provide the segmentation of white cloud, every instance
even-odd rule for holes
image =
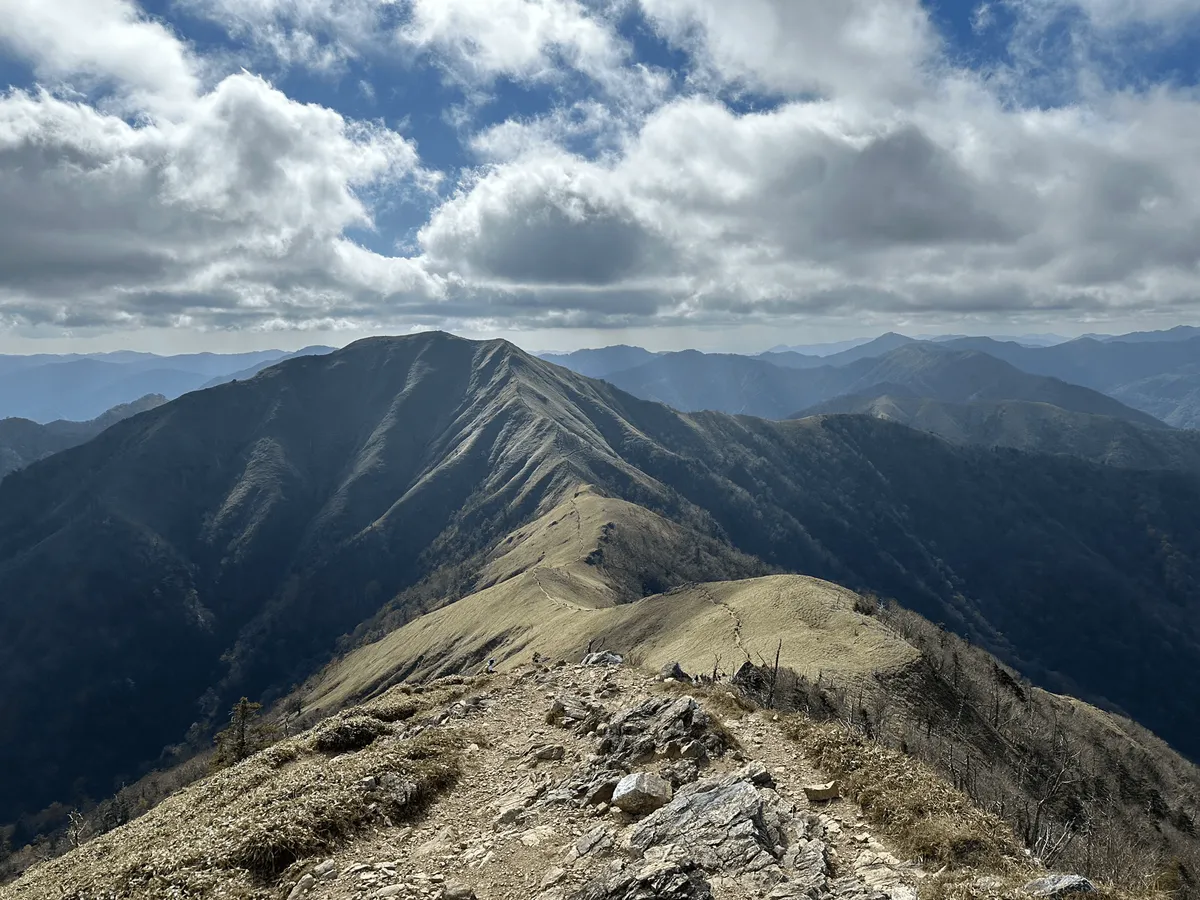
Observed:
[[[180,0],[183,9],[221,24],[230,35],[266,52],[276,62],[286,67],[299,66],[317,70],[337,70],[348,60],[367,53],[382,52],[387,42],[383,33],[390,18],[400,7],[398,0]]]
[[[41,76],[91,88],[91,105],[65,92],[13,91],[0,101],[0,321],[117,327],[178,322],[193,327],[318,328],[403,323],[505,328],[772,323],[804,317],[1055,317],[1148,315],[1156,307],[1194,308],[1200,282],[1200,99],[1182,89],[1111,93],[1093,85],[1075,105],[1044,108],[1013,103],[1019,67],[990,79],[951,68],[917,0],[792,1],[639,0],[649,22],[692,56],[696,69],[685,93],[674,95],[661,74],[639,67],[613,24],[630,6],[559,0],[413,0],[403,9],[373,0],[202,0],[236,30],[289,64],[326,66],[400,42],[422,64],[438,64],[470,91],[484,91],[500,77],[555,85],[563,98],[542,115],[505,120],[472,134],[470,114],[458,121],[480,167],[463,175],[419,229],[413,258],[374,253],[346,236],[373,227],[373,197],[393,205],[425,190],[436,176],[422,169],[414,141],[380,124],[353,122],[331,109],[298,103],[246,72],[222,77],[166,28],[118,0],[80,1],[80,21],[106,41],[75,40],[63,6],[0,0],[0,40],[30,61]],[[754,113],[735,112],[719,98],[742,88],[779,95],[778,104]],[[1028,6],[1019,37],[1033,39],[1049,0],[1019,0]],[[1064,69],[1073,80],[1086,76],[1090,58],[1086,47]]]
[[[136,5],[128,0],[0,0],[0,45],[32,62],[39,77],[46,80],[58,80],[80,75],[119,86],[135,104],[151,104],[157,112],[187,101],[199,87],[192,60],[186,48],[160,23],[147,19]]]
[[[390,305],[435,300],[442,286],[411,259],[378,257],[349,242],[346,229],[373,227],[372,212],[362,198],[367,190],[419,190],[433,177],[421,169],[413,142],[381,125],[349,121],[331,109],[295,102],[258,77],[243,73],[228,76],[206,91],[190,76],[189,53],[173,35],[112,3],[109,19],[89,21],[115,47],[145,51],[137,65],[98,46],[65,46],[55,27],[66,27],[56,6],[23,7],[23,51],[40,71],[81,72],[110,86],[126,114],[141,99],[140,115],[122,117],[85,103],[40,91],[11,90],[0,97],[0,308],[7,322],[123,325],[178,322],[200,326],[288,321],[368,319],[385,314]],[[153,79],[158,70],[180,77]]]
[[[456,68],[483,81],[502,75],[522,79],[558,79],[563,64],[586,74],[599,77],[624,63],[625,50],[611,28],[574,0],[411,0],[411,19],[399,33],[404,40],[420,48],[433,47],[451,55]]]
[[[735,4],[722,0],[640,0],[645,13],[670,40],[693,51],[725,81],[744,82],[752,88],[789,95],[808,93],[899,101],[918,91],[923,78],[921,69],[937,50],[938,39],[919,0],[844,0],[835,4],[821,0],[740,0]]]
[[[853,310],[889,314],[1061,315],[1069,309],[1096,314],[1147,312],[1161,299],[1195,291],[1200,252],[1200,177],[1191,161],[1200,149],[1200,109],[1192,99],[1163,91],[1145,97],[1123,96],[1104,109],[1027,112],[1007,110],[976,83],[966,79],[916,103],[906,115],[887,119],[834,102],[788,104],[769,112],[738,116],[712,100],[679,99],[657,111],[616,158],[592,162],[539,144],[491,168],[437,212],[421,235],[422,246],[443,271],[461,273],[477,281],[546,295],[585,283],[594,289],[559,301],[601,321],[636,292],[642,316],[680,322],[736,322]]]
[[[1091,22],[1103,29],[1118,28],[1130,23],[1167,24],[1200,17],[1200,9],[1194,0],[1022,0],[1035,6],[1075,7],[1087,15]]]

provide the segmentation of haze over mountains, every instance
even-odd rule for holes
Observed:
[[[330,352],[330,347],[312,347],[292,353],[271,350],[237,354],[204,353],[169,356],[132,352],[122,352],[86,355],[0,355],[0,419],[15,417],[45,424],[56,420],[87,421],[95,419],[111,408],[153,394],[173,399],[187,392],[210,386],[228,379],[249,377],[270,364],[298,355]]]
[[[568,499],[581,485],[653,510],[694,535],[665,564],[643,561],[623,577],[618,603],[687,582],[776,570],[799,572],[891,597],[995,651],[1042,684],[1121,708],[1189,754],[1200,752],[1194,711],[1200,690],[1191,675],[1200,661],[1200,477],[1187,472],[1147,472],[1064,457],[952,444],[895,423],[862,416],[826,416],[783,422],[672,410],[530,356],[503,341],[476,343],[436,333],[362,341],[335,353],[287,360],[252,378],[193,393],[110,427],[91,442],[44,459],[0,481],[0,715],[24,740],[0,744],[0,768],[26,776],[0,783],[0,821],[78,792],[100,797],[190,733],[199,741],[233,698],[277,696],[331,658],[340,638],[385,610],[402,621],[449,601],[482,576],[489,552],[510,533]]]
[[[1133,409],[1172,426],[1188,428],[1200,426],[1200,338],[1193,327],[1181,326],[1168,331],[1081,338],[1048,346],[982,337],[949,336],[920,341],[893,332],[831,353],[803,353],[779,348],[756,357],[685,352],[652,354],[639,348],[619,347],[545,355],[553,361],[591,376],[603,378],[641,397],[658,399],[684,409],[706,409],[781,418],[845,395],[869,394],[882,384],[893,384],[900,392],[945,402],[997,401],[1001,400],[1047,402],[1073,411],[1112,416],[1148,425],[1147,419],[1130,413]],[[998,359],[1021,373],[1059,380],[1070,387],[1018,377],[1016,372],[995,366]],[[1080,387],[1107,395],[1117,406],[1080,391]],[[780,368],[810,373],[805,377],[773,371]],[[976,355],[956,359],[946,351]]]
[[[87,442],[118,421],[167,403],[167,398],[158,394],[152,394],[133,402],[116,406],[95,419],[85,422],[59,420],[43,424],[20,418],[0,419],[0,478],[49,455]]]

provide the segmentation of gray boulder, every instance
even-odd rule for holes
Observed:
[[[636,773],[624,777],[616,784],[610,804],[628,813],[635,815],[640,815],[652,812],[670,802],[673,795],[672,787],[670,783],[655,775],[648,773]]]
[[[598,748],[601,753],[614,756],[631,765],[648,762],[658,754],[667,755],[668,746],[681,748],[687,745],[690,758],[702,760],[723,754],[729,746],[725,735],[692,697],[684,696],[679,698],[650,698],[637,706],[622,710],[612,717]],[[688,746],[694,742],[699,746]]]
[[[671,662],[663,665],[660,670],[659,675],[660,680],[672,679],[676,681],[685,682],[690,682],[691,678],[682,668],[678,662]]]
[[[829,886],[824,842],[806,837],[804,822],[793,818],[791,806],[770,787],[770,775],[759,765],[750,765],[730,775],[693,783],[681,789],[671,802],[643,820],[630,835],[629,843],[632,853],[643,854],[666,847],[678,848],[707,872],[737,878],[747,889],[780,898],[822,893]]]
[[[621,655],[608,651],[601,651],[588,654],[582,659],[582,664],[586,666],[618,666],[622,665],[624,661]]]

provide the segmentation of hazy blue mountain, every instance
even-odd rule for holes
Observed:
[[[994,340],[1004,342],[1012,342],[1031,347],[1046,347],[1068,342],[1071,338],[1051,333],[1041,333],[1039,334],[1009,335],[989,335]],[[923,335],[919,339],[937,342],[945,342],[971,337],[964,334],[945,334],[943,335]]]
[[[917,396],[911,389],[895,385],[882,384],[866,393],[838,397],[802,412],[798,417],[835,414],[869,415],[932,433],[954,443],[1009,448],[1033,452],[1070,455],[1105,465],[1150,470],[1180,470],[1200,475],[1200,432],[1182,429],[1147,428],[1123,419],[1068,410],[1047,403],[1013,400],[954,403]]]
[[[873,338],[864,337],[848,340],[820,343],[793,345],[780,344],[769,349],[766,353],[795,353],[801,355],[822,357],[848,350],[869,343]]]
[[[168,401],[163,395],[147,395],[132,403],[118,405],[95,419],[84,422],[59,420],[43,424],[20,418],[0,419],[0,478],[48,456],[90,440],[115,423],[145,411],[156,408]]]
[[[1170,329],[1164,330],[1128,333],[1123,335],[1084,335],[1104,342],[1118,342],[1129,343],[1189,340],[1200,336],[1200,327],[1181,325]]]
[[[1082,338],[1053,347],[1035,348],[984,338],[969,338],[952,341],[946,345],[959,349],[974,349],[1003,360],[1027,372],[1055,377],[1101,391],[1180,428],[1200,426],[1200,408],[1195,399],[1200,386],[1196,374],[1200,361],[1200,337],[1187,337],[1184,330],[1179,339],[1157,340],[1135,340]]]
[[[262,361],[241,370],[219,376],[205,383],[204,388],[212,387],[237,380],[243,380],[253,377],[262,371],[281,362],[298,357],[324,355],[334,352],[336,348],[322,345],[313,345],[283,356]]]
[[[147,353],[125,352],[85,355],[74,354],[62,355],[0,356],[0,418],[17,417],[45,423],[57,420],[90,421],[116,405],[132,402],[148,394],[160,394],[170,399],[200,388],[221,376],[271,364],[286,355],[283,351],[270,350],[236,354],[205,353],[162,356]]]
[[[888,338],[899,346],[884,355],[801,369],[775,365],[765,359],[688,351],[663,355],[642,366],[609,375],[607,380],[636,396],[659,401],[684,411],[710,410],[782,419],[840,395],[862,393],[879,384],[901,385],[916,394],[950,402],[970,402],[980,400],[1024,400],[1050,403],[1074,411],[1112,416],[1150,427],[1163,425],[1151,417],[1098,392],[1050,378],[1031,375],[985,353],[952,350],[943,345]]]
[[[538,355],[543,359],[589,377],[604,378],[611,373],[639,366],[654,359],[657,354],[640,347],[625,345],[617,345],[603,348],[578,350],[570,353],[543,353]]]
[[[917,343],[914,339],[895,333],[887,333],[875,339],[823,357],[805,356],[794,352],[762,354],[759,358],[764,359],[774,364],[791,368],[816,368],[822,366],[844,366],[865,359],[876,358],[908,344]]]

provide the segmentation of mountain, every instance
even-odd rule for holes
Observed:
[[[1136,380],[1110,389],[1109,393],[1115,398],[1133,407],[1144,410],[1179,428],[1200,429],[1200,362],[1180,366],[1166,373]]]
[[[631,369],[608,374],[605,380],[638,397],[663,403],[684,411],[706,409],[778,419],[798,406],[816,402],[828,394],[840,393],[834,385],[840,385],[842,378],[831,367],[825,366],[805,371],[775,365],[762,359],[730,354],[707,354],[689,350],[661,355],[651,362]]]
[[[842,395],[864,393],[881,384],[900,386],[917,395],[952,402],[987,400],[1024,400],[1050,403],[1075,411],[1119,417],[1148,427],[1163,426],[1160,422],[1095,391],[1049,378],[1032,376],[985,353],[953,350],[933,343],[902,341],[899,347],[879,357],[866,357],[841,364],[799,369],[773,365],[760,358],[698,353],[694,351],[662,355],[652,362],[627,371],[609,374],[608,380],[624,391],[687,411],[706,409],[771,418],[794,417],[795,413]]]
[[[202,387],[215,378],[254,367],[268,365],[284,356],[282,351],[271,350],[229,355],[205,353],[170,356],[126,352],[107,354],[53,356],[44,354],[25,356],[0,356],[0,417],[18,417],[44,423],[56,420],[85,421],[96,418],[114,406],[131,402],[149,394],[161,394],[171,399]]]
[[[322,345],[313,345],[282,356],[261,361],[251,366],[231,373],[220,375],[203,384],[204,388],[214,387],[218,385],[238,380],[243,380],[253,377],[263,370],[280,362],[304,356],[323,355],[333,352],[336,348]]]
[[[1003,360],[1027,372],[1054,377],[1100,391],[1175,426],[1189,428],[1200,427],[1200,405],[1195,401],[1200,391],[1200,337],[1188,337],[1185,329],[1180,340],[1101,340],[1083,338],[1049,348],[1036,348],[984,338],[970,338],[949,342],[947,346],[980,351]]]
[[[17,873],[40,856],[61,852],[0,891],[2,900],[111,896],[155,900],[164,894],[267,899],[291,895],[418,897],[406,885],[465,879],[481,897],[525,897],[544,866],[565,855],[570,865],[549,870],[572,898],[710,898],[706,879],[723,878],[723,898],[750,900],[767,870],[775,896],[913,897],[932,864],[944,869],[937,884],[954,896],[978,896],[983,878],[1012,889],[983,897],[1015,896],[1047,866],[1096,879],[1109,896],[1141,897],[1147,884],[1176,883],[1184,900],[1195,890],[1181,874],[1200,867],[1200,842],[1193,827],[1200,773],[1148,732],[1126,719],[1031,686],[1018,673],[910,612],[808,576],[776,575],[688,583],[665,593],[629,600],[629,576],[677,561],[738,569],[754,562],[642,507],[583,486],[497,542],[474,591],[338,658],[258,722],[246,723],[247,759],[209,754],[145,779],[70,821],[61,834],[14,853],[6,867]],[[662,876],[658,853],[634,836],[628,860],[619,834],[655,830],[678,845],[669,858],[712,846],[681,895],[674,874],[634,895],[608,885],[615,861]],[[619,779],[647,769],[670,780],[674,802],[653,815],[605,812]],[[830,807],[804,801],[805,788],[834,779],[843,799]],[[604,665],[571,665],[599,646]]]
[[[0,420],[0,478],[47,456],[86,442],[117,422],[166,403],[167,399],[161,395],[150,394],[132,403],[118,405],[97,418],[87,422],[54,421],[44,425],[26,419],[12,418]]]
[[[640,347],[625,345],[618,345],[597,349],[585,349],[567,353],[544,353],[538,355],[543,359],[589,377],[604,378],[609,374],[642,365],[654,359],[657,354]]]
[[[1129,333],[1115,336],[1111,335],[1084,335],[1104,342],[1120,342],[1124,343],[1155,342],[1189,340],[1200,336],[1200,327],[1181,325],[1165,330]]]
[[[795,353],[801,355],[823,357],[854,348],[870,342],[872,338],[861,338],[842,341],[799,345],[790,345],[780,344],[769,349],[766,353]]]
[[[1180,470],[1200,475],[1200,433],[1194,431],[1143,427],[1118,418],[1069,411],[1047,403],[1023,401],[999,401],[968,403],[951,403],[918,396],[899,386],[880,385],[869,393],[842,396],[816,406],[795,417],[836,414],[870,415],[938,435],[952,442],[1073,456],[1106,465],[1149,470]]]
[[[1200,733],[1191,714],[1200,692],[1191,674],[1200,660],[1200,481],[1185,474],[1116,469],[1060,457],[952,445],[902,426],[865,417],[827,417],[791,422],[676,412],[524,354],[509,344],[432,335],[364,340],[329,355],[292,359],[247,380],[193,393],[110,428],[94,440],[31,465],[0,482],[0,721],[21,739],[0,742],[0,770],[23,774],[0,782],[0,822],[67,796],[103,796],[190,732],[197,742],[238,696],[275,698],[331,657],[341,637],[380,614],[402,622],[481,587],[487,563],[506,540],[588,484],[601,494],[635,503],[685,528],[683,542],[665,544],[658,570],[638,563],[612,601],[626,601],[698,578],[744,577],[746,556],[767,570],[798,572],[893,598],[989,648],[1042,684],[1124,710],[1186,752],[1200,752]],[[570,542],[572,521],[550,521]]]
[[[777,365],[793,368],[814,368],[820,366],[844,366],[861,360],[875,358],[907,345],[916,343],[913,339],[900,334],[890,332],[872,340],[843,350],[822,356],[807,356],[794,352],[762,354],[759,358]]]

